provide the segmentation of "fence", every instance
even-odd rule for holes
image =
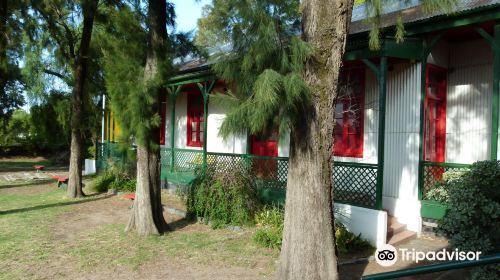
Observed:
[[[213,153],[209,152],[206,156],[206,165],[220,172],[230,172],[237,169],[247,169],[260,189],[266,189],[271,192],[273,197],[280,197],[284,199],[288,170],[288,157],[271,157],[241,154]],[[374,164],[366,164],[342,162],[334,162],[332,176],[334,187],[334,199],[338,202],[369,208],[376,208],[377,196],[377,172],[378,166]],[[195,171],[203,166],[203,150],[163,148],[160,152],[161,156],[161,178],[181,184],[189,184],[196,176]],[[110,161],[122,161],[126,155],[119,147],[117,143],[97,143],[97,156],[96,165],[97,169],[104,169],[108,167]],[[456,169],[467,165],[452,165],[444,168],[441,164],[434,164],[428,163],[424,169],[424,174],[426,174],[424,186],[434,185],[429,176],[429,174],[438,174],[435,168]],[[438,178],[435,176],[430,176],[432,178]]]
[[[206,165],[220,172],[229,172],[239,169],[243,169],[248,170],[259,188],[272,192],[274,197],[284,197],[288,171],[288,158],[284,157],[271,157],[242,154],[213,153],[207,152]],[[339,162],[335,162],[333,169],[333,177],[335,200],[339,202],[369,208],[376,208],[377,196],[377,172],[378,166],[375,164],[366,164]],[[166,148],[162,148],[161,152],[162,174],[162,178],[177,183],[187,183],[196,177],[195,171],[203,166],[203,154],[201,150],[176,149]]]

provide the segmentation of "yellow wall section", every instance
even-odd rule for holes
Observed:
[[[105,139],[103,140],[108,140],[113,142],[118,141],[120,136],[122,132],[121,128],[118,123],[116,119],[114,117],[112,112],[107,110],[106,114],[105,125]]]

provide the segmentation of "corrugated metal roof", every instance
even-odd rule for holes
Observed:
[[[420,5],[420,0],[385,0],[384,5],[384,10],[381,22],[381,27],[388,27],[395,24],[398,16],[401,15],[404,23],[409,23],[421,21],[446,14],[442,11],[437,11],[431,14],[425,13]],[[367,7],[366,4],[357,6],[353,9],[352,22],[351,20],[350,34],[360,33],[371,29],[371,26],[364,21],[367,17],[366,11]],[[479,8],[500,4],[500,0],[458,0],[457,6],[454,10],[454,13],[469,11]]]
[[[396,22],[398,15],[401,15],[404,23],[410,23],[422,21],[445,14],[444,12],[438,11],[431,14],[425,13],[420,6],[420,0],[384,0],[384,9],[381,21],[381,28],[386,27],[393,26]],[[364,32],[370,29],[372,27],[363,20],[367,18],[366,8],[367,9],[366,3],[353,8],[351,25],[350,28],[350,34],[354,34]],[[457,6],[455,9],[455,13],[463,12],[494,5],[500,4],[500,0],[458,0]],[[179,71],[187,71],[212,64],[201,58],[198,58],[179,65]],[[227,47],[227,52],[231,48]]]

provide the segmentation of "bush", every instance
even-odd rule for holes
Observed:
[[[123,169],[118,166],[112,166],[102,174],[96,177],[90,184],[90,188],[98,192],[105,192],[109,189],[114,189],[118,191],[135,192],[136,184],[136,180],[129,175],[130,173]]]
[[[475,163],[471,166],[470,170],[451,180],[448,180],[445,184],[449,197],[447,201],[449,209],[440,223],[438,230],[448,236],[451,247],[464,251],[481,251],[482,255],[486,255],[500,252],[500,162],[492,161],[484,161]],[[496,268],[480,268],[473,271],[473,279],[499,279],[500,271],[497,266]]]
[[[254,220],[253,218],[258,205],[257,191],[253,185],[250,176],[243,171],[235,170],[231,172],[217,172],[215,169],[209,168],[194,181],[189,191],[187,199],[187,208],[191,216],[193,215],[204,218],[206,222],[210,222],[213,228],[218,228],[227,225],[245,225],[252,224]]]
[[[280,206],[273,206],[271,207],[265,207],[255,215],[255,220],[258,227],[253,239],[258,244],[264,247],[273,248],[281,248],[284,223],[284,208]],[[335,226],[335,238],[337,249],[340,253],[345,253],[365,250],[373,248],[367,241],[361,238],[361,234],[356,235],[348,231],[342,223],[336,221]]]
[[[255,216],[255,221],[258,227],[259,227],[256,232],[254,236],[254,241],[258,244],[264,247],[273,248],[281,248],[284,223],[284,211],[283,207],[279,206],[266,206],[259,212]]]

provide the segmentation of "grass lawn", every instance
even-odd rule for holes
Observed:
[[[42,157],[37,157],[33,158],[29,157],[10,157],[6,158],[0,158],[0,170],[5,169],[33,169],[33,165],[43,165],[47,167],[53,166],[54,162],[50,160],[46,159]]]
[[[205,225],[188,222],[177,216],[166,214],[166,218],[173,230],[161,236],[145,238],[123,231],[129,215],[131,202],[118,196],[96,195],[80,200],[64,199],[64,190],[58,190],[54,184],[40,184],[0,189],[0,279],[116,279],[120,278],[133,279],[265,279],[274,278],[275,266],[279,251],[257,247],[252,241],[253,230],[232,231],[228,230],[213,230]],[[167,204],[173,198],[166,197]]]

